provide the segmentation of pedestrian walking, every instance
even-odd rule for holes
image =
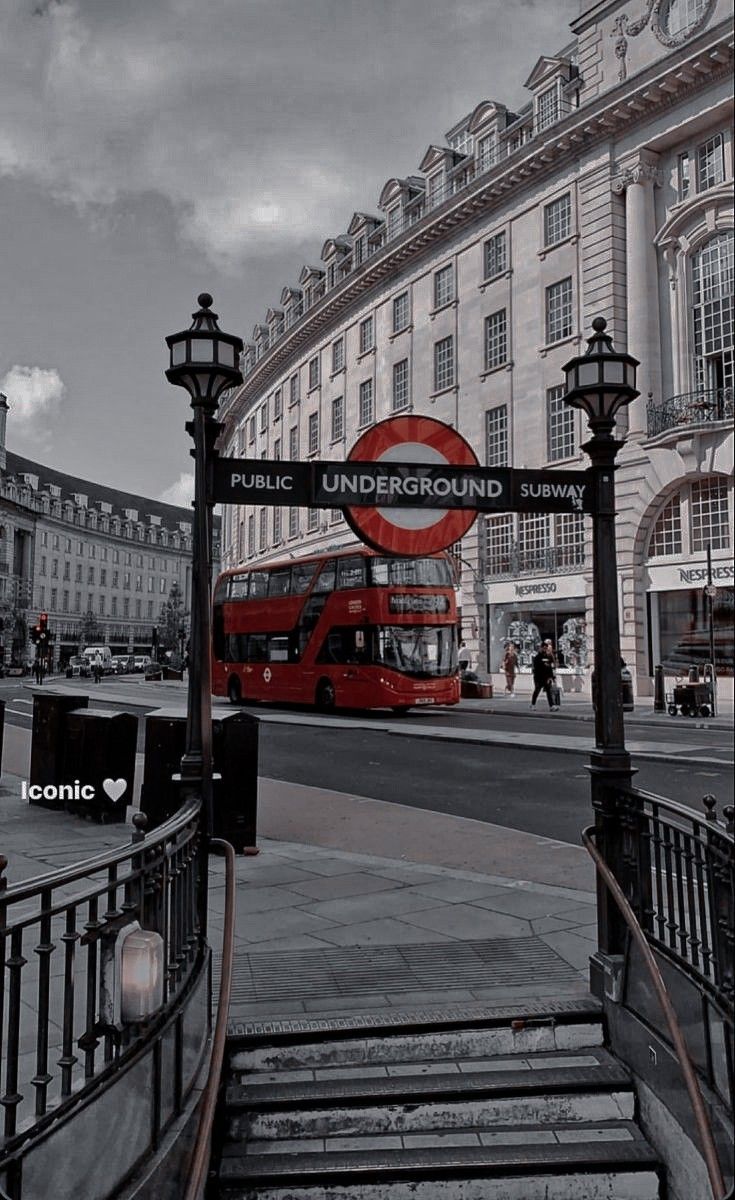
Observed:
[[[515,695],[514,687],[518,668],[518,655],[516,647],[512,641],[508,641],[505,646],[505,652],[502,664],[502,669],[504,672],[506,681],[505,694],[514,699]]]
[[[464,673],[472,669],[472,660],[471,653],[464,640],[461,640],[458,652],[458,668],[461,673]]]
[[[43,663],[41,657],[36,657],[34,664],[34,674],[35,680],[38,685],[42,685],[43,681]]]
[[[556,664],[551,641],[547,640],[542,645],[534,656],[532,663],[532,668],[534,683],[534,688],[531,701],[531,707],[535,708],[537,699],[542,690],[545,694],[551,711],[557,711],[560,705],[554,702],[557,697],[554,693]]]
[[[95,683],[99,685],[102,674],[102,660],[101,656],[98,652],[93,659],[93,675]]]

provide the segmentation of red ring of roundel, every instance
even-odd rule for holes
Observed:
[[[393,554],[416,556],[439,552],[462,538],[472,525],[477,515],[476,510],[450,509],[433,525],[423,529],[409,530],[395,526],[383,516],[380,508],[350,506],[343,509],[346,521],[358,538],[373,549]],[[472,448],[459,433],[450,426],[433,418],[413,415],[386,419],[367,430],[351,449],[347,461],[376,461],[389,449],[400,443],[421,443],[438,451],[454,466],[478,466],[478,460]]]

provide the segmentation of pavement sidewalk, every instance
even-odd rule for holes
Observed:
[[[391,1016],[426,1007],[467,1011],[490,1004],[525,1004],[535,998],[573,999],[587,995],[587,962],[596,945],[594,875],[587,855],[580,847],[475,821],[301,785],[261,779],[259,801],[259,856],[238,858],[235,985],[230,1014],[232,1028],[252,1020],[378,1013]],[[9,860],[6,875],[10,883],[56,868],[130,839],[130,825],[99,826],[64,813],[27,805],[21,798],[20,777],[4,774],[0,791],[0,848]],[[211,859],[210,935],[218,952],[224,902],[223,862]]]

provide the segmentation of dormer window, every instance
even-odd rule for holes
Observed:
[[[357,267],[366,259],[366,240],[364,234],[354,240],[354,266]]]
[[[479,172],[484,172],[494,165],[497,160],[497,140],[495,134],[488,134],[478,140],[477,147],[477,167]]]
[[[400,205],[396,205],[387,211],[386,215],[387,223],[387,237],[389,241],[398,234],[401,222]]]
[[[432,208],[439,204],[442,198],[443,190],[443,180],[441,172],[438,172],[428,178],[428,190],[427,194],[428,200],[428,208]]]
[[[554,82],[553,86],[540,93],[536,100],[535,111],[535,124],[537,132],[541,132],[558,121],[560,114],[560,110],[558,84]]]
[[[327,288],[331,290],[335,285],[335,263],[330,263],[327,268],[326,279],[327,277]]]
[[[449,139],[449,143],[453,150],[459,153],[469,155],[473,154],[473,146],[474,140],[472,134],[467,130],[463,130]]]

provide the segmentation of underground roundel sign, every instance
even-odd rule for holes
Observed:
[[[360,539],[373,549],[397,555],[418,556],[439,552],[463,537],[477,516],[475,510],[438,508],[434,499],[419,507],[383,506],[351,506],[344,509],[345,519]],[[387,419],[370,428],[355,444],[348,455],[348,462],[365,462],[403,465],[417,468],[423,465],[476,467],[478,463],[475,453],[462,436],[445,423],[425,416],[404,415]]]

